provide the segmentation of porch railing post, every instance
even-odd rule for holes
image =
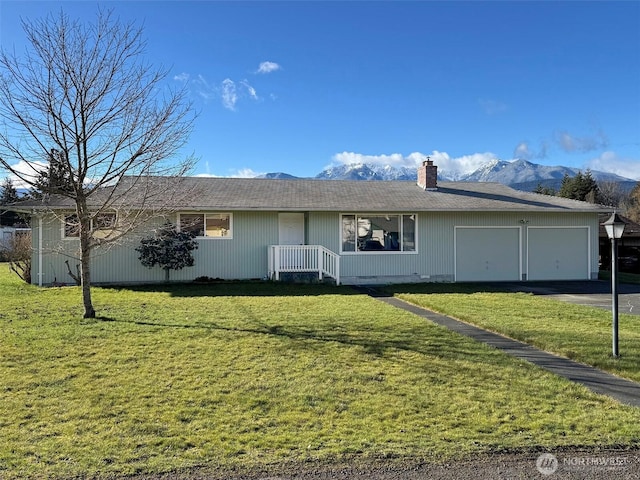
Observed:
[[[278,246],[274,246],[274,264],[275,280],[279,282],[280,264],[280,247]]]

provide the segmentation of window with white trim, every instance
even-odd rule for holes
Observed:
[[[116,222],[116,212],[100,212],[93,217],[92,222],[92,228],[96,230],[111,230],[115,228]]]
[[[91,219],[91,228],[95,231],[102,231],[111,230],[115,228],[117,216],[115,212],[99,212]],[[73,213],[64,216],[63,231],[63,238],[79,238],[80,224],[77,214]]]
[[[69,215],[65,215],[64,219],[63,232],[65,238],[79,238],[80,226],[79,219],[77,214],[71,214]]]
[[[416,252],[416,214],[350,214],[341,216],[342,234],[342,252]]]
[[[232,215],[229,213],[215,213],[183,213],[179,214],[179,227],[180,231],[186,231],[197,237],[220,238],[232,238]]]

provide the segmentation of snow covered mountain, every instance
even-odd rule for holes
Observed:
[[[533,190],[539,182],[543,185],[552,184],[558,184],[566,174],[573,178],[581,169],[559,166],[548,166],[531,163],[525,160],[520,159],[511,162],[496,160],[488,162],[470,174],[462,175],[448,175],[447,171],[438,170],[439,181],[456,181],[495,182],[513,186],[525,185]],[[329,168],[320,173],[314,178],[323,179],[376,180],[416,180],[416,170],[408,167],[397,168],[390,166],[376,166],[364,164],[353,164]],[[593,178],[599,181],[628,182],[636,182],[631,179],[625,178],[609,172],[591,171]]]
[[[272,173],[268,173],[260,175],[255,178],[276,179],[292,179],[299,178],[292,175],[282,172],[274,172]]]
[[[362,163],[353,164],[334,167],[324,170],[314,178],[319,179],[363,180],[416,180],[417,176],[415,169],[406,167],[397,168],[387,165],[383,166],[375,165],[370,165]]]
[[[520,159],[510,162],[496,160],[489,162],[470,174],[465,176],[462,181],[496,182],[508,185],[525,183],[548,180],[561,180],[565,174],[571,177],[575,176],[581,169],[559,166],[546,166],[532,163],[525,160]],[[628,181],[629,179],[607,172],[591,171],[593,178],[600,181]]]
[[[373,168],[366,164],[352,164],[350,165],[344,165],[330,168],[322,171],[314,178],[319,179],[329,179],[352,180],[389,180],[384,176],[378,174]]]
[[[564,175],[575,176],[581,169],[559,166],[545,166],[519,159],[511,162],[497,160],[493,160],[483,165],[475,171],[467,175],[447,172],[439,169],[438,173],[439,181],[497,182],[523,190],[532,190],[540,185],[558,189]],[[373,165],[363,163],[357,163],[327,168],[313,178],[321,179],[379,181],[390,180],[400,180],[415,181],[417,177],[416,168]],[[591,171],[593,178],[598,181],[607,181],[621,183],[631,188],[638,182],[634,180],[622,177],[612,173],[599,171]],[[285,173],[280,172],[264,174],[261,178],[297,178]]]

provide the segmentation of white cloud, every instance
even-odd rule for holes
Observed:
[[[175,80],[188,83],[193,93],[197,95],[206,102],[215,101],[220,100],[224,108],[235,112],[238,103],[243,99],[250,99],[256,101],[261,100],[256,89],[251,85],[247,79],[236,81],[226,77],[220,84],[211,83],[202,75],[198,75],[193,77],[187,73],[182,73],[174,77]]]
[[[38,172],[47,170],[48,163],[38,161],[32,162],[19,161],[18,163],[10,165],[10,167],[26,180],[35,180]],[[7,170],[0,168],[0,178],[9,177],[15,188],[31,188],[28,184],[15,175],[10,174]]]
[[[508,109],[507,105],[499,101],[488,99],[484,99],[480,98],[482,99],[478,99],[478,103],[487,115],[494,115],[506,112]]]
[[[521,141],[515,148],[513,154],[514,158],[520,158],[528,160],[544,159],[548,157],[548,150],[555,148],[559,148],[562,152],[569,153],[587,153],[606,148],[609,142],[607,137],[602,129],[597,129],[594,133],[583,136],[577,136],[572,134],[565,130],[557,130],[552,134],[551,139],[540,139],[537,149],[530,141]]]
[[[227,175],[217,175],[209,173],[202,173],[194,175],[195,177],[210,178],[253,178],[266,174],[263,172],[257,172],[249,168],[241,168],[243,169],[229,170]]]
[[[547,143],[543,141],[540,144],[538,150],[534,150],[529,142],[523,141],[518,144],[514,150],[513,154],[514,158],[519,159],[531,160],[536,159],[542,159],[547,157]]]
[[[252,99],[257,100],[258,100],[258,96],[255,88],[250,85],[246,79],[240,82],[240,83],[246,90],[248,94]]]
[[[202,75],[198,75],[191,82],[199,96],[206,102],[218,99],[219,98],[224,108],[232,111],[236,110],[237,103],[243,98],[250,98],[254,100],[260,100],[256,90],[246,79],[236,82],[229,78],[224,79],[219,85],[211,85]]]
[[[483,165],[491,161],[496,161],[500,159],[494,154],[490,152],[478,153],[452,158],[445,152],[440,152],[434,151],[430,158],[435,161],[434,162],[443,172],[447,172],[448,175],[454,178],[461,175],[469,174],[475,171]]]
[[[332,157],[333,163],[329,166],[341,165],[360,164],[365,163],[369,165],[385,166],[388,165],[395,167],[417,168],[423,161],[430,157],[439,168],[442,173],[446,172],[447,176],[455,178],[461,175],[471,173],[487,162],[499,159],[496,155],[490,152],[480,153],[453,158],[446,152],[433,151],[429,154],[425,154],[420,152],[414,152],[406,156],[402,154],[397,153],[386,155],[368,155],[351,152],[344,152],[336,154]]]
[[[635,159],[622,157],[612,151],[606,151],[598,157],[591,160],[586,163],[586,167],[592,170],[596,170],[610,172],[628,178],[636,180],[640,180],[640,159]]]
[[[267,74],[281,69],[280,65],[274,62],[266,61],[262,62],[261,62],[256,73],[263,74]]]
[[[514,151],[514,157],[519,158],[528,159],[526,160],[533,158],[533,154],[530,149],[529,144],[526,142],[521,142],[521,143],[517,145]]]
[[[401,167],[406,166],[410,162],[409,157],[405,157],[401,154],[381,155],[368,155],[351,152],[344,152],[333,155],[333,159],[334,163],[344,165],[359,164],[380,165],[380,166],[389,165],[395,167]]]
[[[566,131],[556,131],[554,134],[554,140],[561,149],[568,153],[579,152],[584,153],[608,147],[608,139],[602,130],[598,130],[597,132],[591,135],[580,137],[573,135]]]
[[[186,82],[189,80],[190,76],[188,73],[184,73],[184,72],[180,74],[174,76],[174,80],[182,82]]]
[[[209,173],[201,173],[193,175],[194,177],[209,178],[222,178],[218,175],[213,174]]]
[[[238,98],[237,92],[235,84],[232,80],[227,78],[222,82],[221,87],[221,97],[223,106],[228,109],[234,111]]]
[[[210,86],[206,79],[202,75],[198,75],[192,82],[196,89],[199,96],[203,98],[203,100],[208,101],[213,100],[217,95],[216,89],[214,87]]]
[[[230,172],[229,176],[235,178],[254,178],[261,175],[265,175],[264,174],[263,172],[256,172],[253,170],[249,168],[243,168],[245,169],[240,169],[233,171]]]
[[[260,100],[256,90],[246,79],[237,83],[227,77],[221,84],[220,90],[222,103],[224,107],[232,111],[236,111],[236,104],[242,99],[247,97],[253,100]]]

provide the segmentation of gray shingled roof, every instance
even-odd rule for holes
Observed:
[[[564,211],[601,212],[611,211],[608,207],[557,197],[519,191],[498,183],[472,182],[441,182],[436,191],[426,191],[410,181],[354,181],[332,180],[213,178],[200,177],[170,178],[154,178],[153,191],[163,193],[153,200],[159,205],[168,199],[172,186],[179,183],[181,201],[171,200],[171,207],[187,210],[227,210],[297,211],[384,212],[455,211]],[[46,203],[35,201],[20,202],[21,209],[54,209],[67,208],[72,205],[68,199],[52,196]],[[132,208],[136,202],[130,193],[117,202]]]

